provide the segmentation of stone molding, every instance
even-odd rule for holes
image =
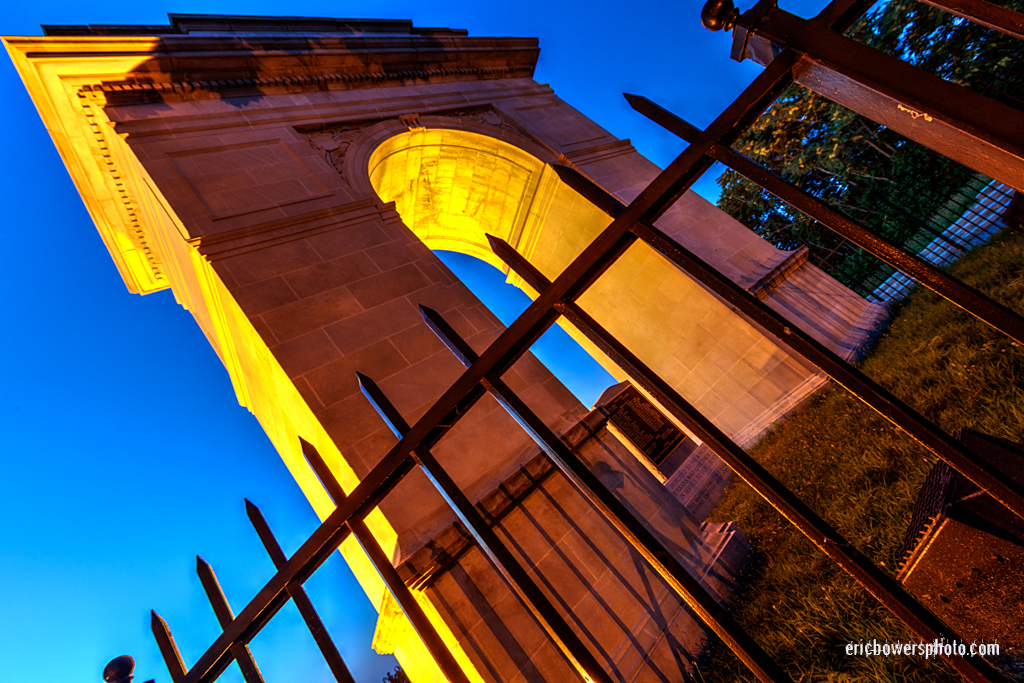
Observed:
[[[150,82],[129,80],[81,85],[81,92],[102,93],[118,105],[140,104],[153,101],[153,95],[158,95],[157,100],[162,101],[172,98],[190,99],[190,95],[205,93],[214,95],[234,90],[240,96],[249,90],[271,87],[286,89],[307,90],[311,87],[322,88],[338,85],[352,87],[374,87],[391,82],[405,85],[407,81],[435,81],[439,79],[478,80],[490,78],[508,78],[531,77],[535,68],[532,64],[492,67],[473,67],[453,69],[405,70],[390,72],[301,75],[292,76],[161,82]]]
[[[455,522],[440,533],[402,563],[398,568],[399,574],[408,586],[416,590],[425,590],[446,572],[456,565],[461,557],[477,543],[461,522]],[[557,469],[546,454],[540,453],[524,465],[489,494],[483,497],[475,507],[489,526],[494,527],[544,482]],[[599,431],[607,424],[607,417],[600,411],[593,411],[580,422],[560,437],[574,451],[587,441],[598,436]]]
[[[321,130],[325,127],[346,124],[355,125],[392,118],[414,111],[420,116],[457,110],[492,106],[500,110],[504,101],[551,96],[549,86],[538,85],[528,78],[516,78],[502,81],[486,80],[470,89],[463,89],[459,83],[444,83],[437,87],[420,88],[414,97],[381,98],[371,88],[359,92],[366,97],[317,98],[316,102],[297,105],[293,101],[284,107],[265,107],[215,113],[177,113],[139,118],[123,118],[113,123],[118,135],[137,139],[169,137],[181,134],[212,133],[244,127],[291,125],[300,133]],[[93,97],[103,100],[103,94],[92,93]]]
[[[500,140],[518,148],[545,163],[559,163],[560,154],[519,126],[504,112],[488,103],[476,106],[442,110],[418,114],[419,124],[424,127],[468,131]],[[347,146],[343,160],[344,170],[343,176],[355,192],[361,196],[377,196],[369,178],[368,167],[370,157],[379,145],[390,138],[410,129],[395,116],[373,122],[362,128],[360,134]],[[340,126],[353,125],[339,122]],[[495,119],[499,123],[490,123]]]
[[[315,130],[299,131],[338,173],[343,180],[361,194],[376,194],[369,182],[367,164],[370,156],[379,144],[394,135],[418,128],[439,128],[474,132],[501,140],[539,158],[553,160],[554,152],[517,126],[489,103],[464,108],[443,110],[426,114],[414,113],[357,122],[342,122]],[[355,154],[349,155],[350,148],[357,150]]]
[[[299,33],[360,35],[371,34],[398,34],[439,36],[456,35],[465,36],[469,33],[464,29],[457,29],[437,27],[416,27],[411,20],[308,17],[247,16],[211,14],[188,14],[168,13],[168,25],[41,25],[45,36],[80,37],[93,36],[184,35],[215,32],[223,36],[241,32],[248,34],[259,31],[267,31],[279,34]]]
[[[409,587],[415,590],[426,590],[439,578],[457,564],[460,558],[477,543],[461,522],[456,522],[429,541],[398,567],[399,574]],[[494,527],[554,472],[554,466],[546,456],[541,454],[531,460],[490,494],[484,497],[475,507],[489,526]]]
[[[108,121],[102,112],[103,101],[80,88],[76,95],[90,131],[102,158],[102,163],[115,187],[125,220],[132,231],[128,236],[132,243],[143,252],[155,287],[144,291],[153,291],[170,286],[162,270],[160,260],[149,244],[140,217],[140,213],[129,191],[129,185],[126,181],[123,170],[116,163],[111,143],[104,134],[104,130],[109,128],[103,124]],[[115,246],[110,251],[116,252],[121,250]],[[141,283],[135,283],[142,290]]]
[[[593,146],[578,150],[564,153],[565,165],[576,167],[610,159],[619,156],[637,152],[628,139],[600,143]]]
[[[237,256],[320,233],[343,229],[349,225],[358,224],[378,217],[385,220],[392,214],[397,215],[392,204],[381,204],[375,197],[300,215],[203,237],[194,238],[189,242],[198,247],[199,252],[209,260],[214,261]]]
[[[789,254],[755,283],[749,287],[748,291],[760,300],[764,299],[793,273],[807,262],[809,253],[808,247],[802,246]]]

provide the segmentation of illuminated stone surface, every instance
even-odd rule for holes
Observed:
[[[373,377],[412,423],[463,371],[420,320],[416,304],[435,307],[480,351],[501,332],[501,325],[440,263],[430,248],[455,249],[501,266],[487,247],[484,233],[501,235],[553,278],[609,220],[559,181],[547,164],[572,163],[626,202],[658,173],[655,167],[531,79],[538,51],[534,39],[476,38],[445,29],[413,29],[410,23],[179,17],[163,31],[113,28],[50,28],[50,38],[8,38],[4,42],[129,290],[144,293],[168,287],[195,318],[227,369],[240,402],[254,413],[322,519],[334,508],[299,451],[299,437],[316,445],[347,492],[351,491],[395,441],[356,387],[356,370]],[[746,441],[821,383],[821,378],[645,246],[635,246],[582,299],[581,304],[733,436]],[[560,474],[551,474],[499,522],[505,536],[601,662],[625,681],[678,680],[704,638],[691,615]],[[574,675],[523,607],[476,550],[470,550],[416,595],[474,681],[558,681]],[[711,589],[724,597],[737,562],[734,530],[701,527],[603,426],[579,451],[698,578],[718,577]],[[472,500],[484,500],[533,465],[537,449],[492,399],[481,400],[435,451]],[[690,192],[658,224],[743,286],[754,287],[790,258]],[[780,274],[767,299],[840,353],[850,354],[880,313],[808,264]],[[410,579],[421,555],[445,538],[455,518],[422,475],[415,471],[366,520],[373,533]],[[374,646],[394,652],[416,683],[441,677],[401,614],[384,603],[385,587],[359,547],[350,538],[341,549],[371,601],[383,612]],[[505,379],[556,432],[568,433],[593,416],[529,354],[508,372]]]

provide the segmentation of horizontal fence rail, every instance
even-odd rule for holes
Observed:
[[[922,639],[958,639],[952,630],[905,591],[901,585],[869,560],[838,532],[820,517],[675,390],[575,303],[569,303],[558,306],[565,318],[623,370],[636,385],[643,388],[672,416],[689,429],[759,495]],[[512,270],[539,293],[550,284],[547,279],[506,243],[492,236],[491,241],[495,251]]]
[[[1007,509],[1024,519],[1024,487],[1005,478],[998,469],[912,409],[851,364],[841,359],[808,334],[659,230],[646,222],[637,222],[633,228],[637,236],[675,265],[765,329],[777,339],[797,352],[851,392],[866,404],[1002,503]],[[569,186],[613,216],[624,208],[610,195],[574,170],[564,167],[556,167],[556,172]]]
[[[837,234],[847,239],[1018,342],[1024,343],[1024,318],[949,275],[934,265],[906,251],[876,235],[859,223],[838,213],[819,200],[786,181],[770,170],[730,148],[720,144],[709,149],[709,156],[752,181],[794,208],[806,214]],[[700,130],[644,97],[626,94],[627,101],[637,111],[688,142],[696,138]]]

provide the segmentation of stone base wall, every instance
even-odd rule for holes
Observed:
[[[617,681],[691,680],[692,662],[700,658],[707,644],[707,632],[687,606],[586,498],[541,454],[477,505],[556,608]],[[456,523],[398,568],[406,583],[422,591],[449,625],[460,646],[486,681],[560,681],[576,677],[575,672],[464,530]],[[712,595],[724,603],[738,587],[738,575],[750,549],[743,534],[734,524],[699,525],[607,428],[601,411],[594,411],[564,437],[598,476]],[[388,635],[408,628],[401,613],[383,609],[378,627],[379,642],[398,643]]]

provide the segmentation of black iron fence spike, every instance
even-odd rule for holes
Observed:
[[[478,356],[473,349],[457,335],[448,322],[436,310],[420,305],[421,314],[426,323],[452,353],[464,364],[468,364]]]
[[[401,415],[387,399],[380,388],[372,379],[365,375],[357,372],[360,389],[364,395],[395,436],[400,439],[409,429],[409,425]]]
[[[211,565],[197,554],[197,572],[204,589],[222,629],[226,629],[235,618],[234,614]],[[241,672],[246,683],[264,683],[261,673],[246,643],[239,641],[234,641],[229,648]]]
[[[303,619],[338,683],[355,683],[354,679],[332,639],[304,589],[301,585],[293,583],[288,585],[286,589]],[[245,499],[249,518],[276,568],[280,569],[286,562],[287,558],[259,508],[250,501]]]
[[[303,456],[309,464],[336,506],[344,499],[345,495],[342,487],[317,449],[311,444],[300,437],[300,445]]]
[[[155,610],[151,610],[151,629],[173,683],[180,683],[184,678],[187,672],[183,659],[166,622]]]
[[[441,670],[451,683],[470,683],[468,678],[440,635],[395,569],[391,561],[361,518],[351,517],[346,524],[364,550],[386,585]],[[300,439],[305,457],[314,469],[336,504],[340,506],[346,499],[344,492],[316,448],[312,444]],[[368,386],[377,387],[371,380],[364,376]]]

